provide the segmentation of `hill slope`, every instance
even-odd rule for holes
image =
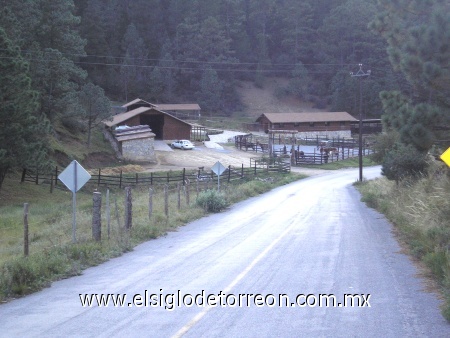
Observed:
[[[262,88],[258,88],[252,81],[241,81],[238,87],[238,93],[245,108],[245,113],[250,117],[255,117],[255,118],[264,113],[288,112],[315,111],[325,111],[322,109],[313,108],[313,104],[309,102],[304,102],[292,96],[286,96],[280,99],[276,95],[277,89],[286,87],[288,83],[288,79],[282,78],[267,78]]]

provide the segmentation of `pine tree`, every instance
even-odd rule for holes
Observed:
[[[106,97],[103,89],[102,88],[91,83],[88,83],[82,87],[82,89],[79,94],[79,102],[81,109],[81,118],[86,121],[88,134],[87,139],[87,146],[90,147],[92,130],[97,126],[103,121],[111,117],[111,105],[110,100]]]
[[[0,28],[0,140],[0,188],[7,173],[11,168],[32,167],[41,167],[47,163],[47,150],[46,138],[49,129],[49,125],[44,117],[38,114],[38,93],[31,89],[31,81],[28,70],[28,64],[22,57],[19,48],[12,43],[2,28]]]
[[[125,94],[125,100],[128,101],[131,97],[136,98],[145,94],[144,89],[148,80],[148,70],[145,66],[148,53],[143,40],[134,24],[130,24],[123,39],[122,46],[123,53],[125,56],[122,63],[120,72],[122,76],[123,86],[123,90]]]
[[[217,73],[214,69],[208,68],[203,73],[200,86],[199,101],[201,106],[205,108],[205,110],[212,112],[216,112],[220,110],[222,103],[222,92],[223,86],[221,82],[218,77]]]
[[[409,84],[408,90],[400,92],[382,92],[381,97],[385,110],[384,120],[387,126],[399,130],[402,141],[407,144],[411,144],[419,150],[426,151],[439,139],[448,139],[450,135],[450,85],[450,70],[448,66],[450,62],[450,5],[448,1],[436,0],[419,1],[415,0],[399,0],[395,2],[384,0],[379,0],[379,5],[383,10],[372,24],[372,28],[379,32],[389,43],[388,54],[395,69],[403,73]]]

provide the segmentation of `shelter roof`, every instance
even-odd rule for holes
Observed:
[[[121,113],[114,116],[113,116],[112,120],[104,120],[103,122],[106,126],[111,127],[119,124],[124,122],[129,119],[142,113],[150,110],[153,108],[145,107],[139,107],[135,109],[127,112]]]
[[[155,108],[165,111],[172,111],[176,110],[180,111],[185,110],[192,110],[196,111],[201,110],[200,106],[197,104],[160,104],[155,106],[157,107]]]
[[[123,105],[123,106],[121,107],[126,108],[132,105],[138,104],[140,103],[145,105],[149,107],[155,107],[157,106],[153,104],[144,100],[138,98],[134,100]]]
[[[330,122],[349,121],[354,122],[358,120],[346,112],[300,112],[296,113],[267,113],[263,114],[256,120],[257,122],[264,116],[272,123],[297,123],[320,122]]]
[[[112,127],[122,123],[136,116],[141,114],[150,112],[157,113],[167,116],[183,123],[186,124],[190,125],[190,124],[167,113],[163,111],[156,109],[152,107],[138,107],[138,108],[125,112],[114,115],[112,119],[107,120],[103,120],[103,122],[106,126],[111,128]]]

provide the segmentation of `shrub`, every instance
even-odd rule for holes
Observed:
[[[392,131],[388,131],[390,132],[380,134],[376,136],[374,144],[372,146],[374,153],[370,156],[371,160],[377,163],[382,163],[386,155],[389,151],[393,149],[394,145],[399,141],[399,136],[398,132]]]
[[[387,153],[382,164],[382,174],[390,180],[395,180],[397,183],[402,180],[408,178],[416,179],[425,175],[428,165],[426,153],[420,152],[410,145],[396,144],[392,150]]]
[[[211,190],[211,189],[200,193],[196,201],[197,205],[203,207],[206,211],[211,212],[219,212],[225,208],[226,208],[228,204],[224,195],[216,190]]]

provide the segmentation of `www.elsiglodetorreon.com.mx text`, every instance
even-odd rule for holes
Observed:
[[[172,293],[166,293],[161,289],[157,293],[146,290],[144,292],[131,295],[125,293],[119,294],[106,293],[100,294],[79,294],[81,306],[86,307],[132,307],[163,308],[169,311],[183,307],[295,307],[303,308],[308,307],[335,307],[339,308],[354,307],[364,308],[365,307],[371,307],[370,302],[371,294],[343,294],[340,298],[333,294],[298,294],[292,297],[286,294],[265,294],[241,293],[237,294],[220,292],[218,293],[206,293],[204,289],[198,293],[184,293],[179,290]]]

